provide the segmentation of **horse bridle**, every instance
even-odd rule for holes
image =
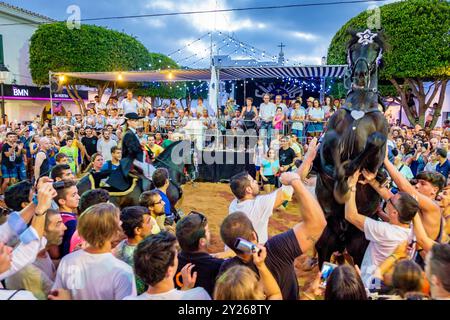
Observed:
[[[354,89],[358,89],[367,91],[371,91],[375,93],[378,92],[378,88],[370,88],[370,80],[373,70],[378,71],[378,67],[380,63],[383,56],[383,50],[380,46],[380,49],[377,58],[369,63],[368,58],[360,57],[353,63],[351,55],[351,48],[348,49],[347,56],[347,61],[350,67],[347,71],[345,78],[351,79],[351,86],[348,91],[350,91]],[[354,84],[355,75],[354,75],[356,67],[361,61],[366,64],[368,71],[365,76],[365,81],[366,85],[364,87],[360,87]]]

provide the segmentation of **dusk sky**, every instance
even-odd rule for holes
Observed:
[[[326,55],[328,46],[335,33],[346,21],[375,4],[380,5],[394,1],[362,3],[276,9],[257,10],[157,17],[134,18],[118,20],[92,21],[87,23],[105,26],[136,36],[150,51],[168,54],[182,47],[182,50],[171,56],[176,61],[183,65],[195,68],[208,66],[210,40],[208,35],[190,46],[184,47],[189,43],[214,30],[213,38],[217,44],[215,48],[223,47],[219,54],[232,54],[232,58],[245,58],[256,57],[260,60],[268,60],[268,56],[277,55],[280,49],[276,46],[283,42],[286,46],[284,50],[288,63],[321,64],[321,57]],[[181,0],[95,0],[61,0],[57,1],[43,0],[8,0],[7,3],[45,15],[56,20],[65,20],[71,15],[66,12],[69,6],[76,5],[81,9],[81,19],[161,13],[195,11],[236,8],[331,2],[333,0],[292,0],[288,1],[248,0]],[[254,46],[256,51],[247,53],[232,45],[227,48],[225,35],[230,35],[239,40]],[[266,51],[265,58],[257,49]],[[196,53],[198,55],[186,59]]]

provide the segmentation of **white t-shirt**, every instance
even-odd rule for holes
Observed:
[[[273,209],[276,199],[278,190],[266,195],[259,195],[254,198],[256,199],[247,200],[240,202],[236,199],[232,201],[229,207],[229,214],[239,211],[245,213],[248,217],[252,223],[255,230],[258,236],[259,243],[263,244],[267,242],[268,238],[268,225],[270,216],[273,214]]]
[[[0,301],[9,300],[37,300],[35,296],[34,296],[31,292],[23,290],[16,291],[18,290],[8,290],[0,289]]]
[[[192,289],[184,291],[176,289],[173,289],[167,292],[158,294],[149,294],[146,292],[138,296],[129,296],[124,298],[124,300],[211,300],[211,298],[204,288],[200,287],[197,287]]]
[[[97,147],[97,151],[102,154],[105,162],[108,161],[112,160],[111,149],[112,147],[117,146],[117,142],[110,138],[107,142],[103,139],[98,140]]]
[[[84,250],[78,250],[66,256],[62,259],[58,268],[55,283],[52,289],[62,288],[70,291],[74,300],[121,300],[125,297],[132,295],[137,295],[136,290],[135,279],[132,268],[124,262],[114,257],[112,253],[94,254],[89,253]]]
[[[392,254],[399,244],[407,240],[411,232],[411,229],[402,227],[384,222],[374,220],[370,218],[365,218],[364,231],[366,239],[370,241],[364,256],[361,267],[361,277],[366,287],[369,287],[371,276],[377,267]]]

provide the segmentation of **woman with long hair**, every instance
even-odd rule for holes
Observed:
[[[263,182],[264,190],[267,194],[271,192],[275,189],[276,180],[276,176],[280,170],[280,166],[279,161],[276,157],[275,150],[270,148],[267,152],[267,157],[261,161],[260,174]]]
[[[308,132],[311,136],[316,137],[320,136],[323,130],[324,126],[323,122],[325,118],[325,114],[323,109],[317,99],[315,99],[313,103],[313,107],[308,111],[308,120],[310,121],[308,125]]]
[[[355,268],[349,265],[340,265],[333,270],[327,282],[325,293],[325,300],[368,300],[367,293],[360,276]]]

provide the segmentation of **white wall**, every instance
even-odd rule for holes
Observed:
[[[37,28],[35,25],[27,24],[21,24],[23,25],[3,26],[0,29],[0,33],[3,37],[3,47],[5,63],[6,67],[10,70],[11,74],[10,79],[5,83],[10,83],[14,79],[16,80],[18,85],[33,85],[33,84],[29,70],[29,40]],[[13,17],[0,12],[0,24],[17,23],[24,23],[24,20],[17,19]]]
[[[8,117],[9,121],[13,121],[17,120],[18,122],[25,121],[29,121],[33,120],[36,115],[41,115],[43,110],[46,105],[49,105],[50,101],[21,101],[5,100],[5,113]],[[68,102],[64,101],[63,105],[66,111],[70,111],[74,114],[80,113],[79,109],[75,103]]]

